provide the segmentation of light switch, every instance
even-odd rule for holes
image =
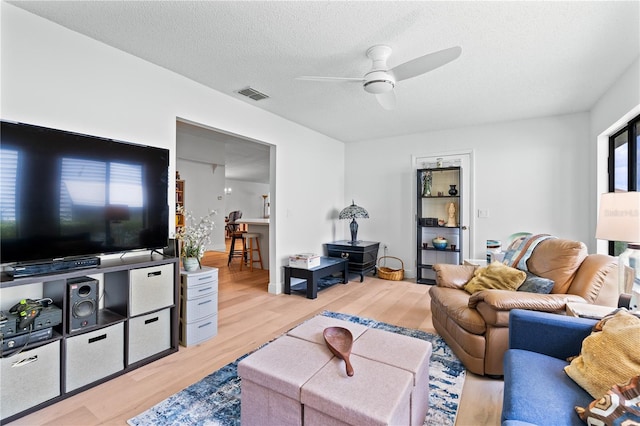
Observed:
[[[489,216],[489,210],[487,209],[478,209],[478,218],[488,218]]]

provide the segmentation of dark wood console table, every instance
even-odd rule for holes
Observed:
[[[325,244],[327,245],[328,256],[342,258],[348,260],[348,266],[349,272],[360,274],[360,282],[362,282],[365,274],[372,271],[376,273],[376,265],[379,246],[379,242],[362,241],[358,241],[354,244],[347,240],[343,240]]]

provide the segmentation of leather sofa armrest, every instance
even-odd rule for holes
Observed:
[[[440,287],[455,288],[461,289],[473,276],[477,266],[473,265],[436,264],[432,267],[436,274],[436,285]]]
[[[587,303],[581,296],[566,294],[543,294],[502,290],[484,290],[473,294],[470,298],[468,306],[475,309],[479,303],[483,302],[493,309],[501,311],[508,311],[512,309],[520,309],[549,312],[556,312],[565,309],[566,303],[568,302]]]

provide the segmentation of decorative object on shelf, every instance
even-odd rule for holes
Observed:
[[[441,158],[437,158],[436,161],[436,167],[440,168],[443,167],[443,159]]]
[[[355,218],[369,218],[368,212],[363,208],[354,204],[356,203],[352,200],[352,205],[348,206],[342,210],[339,214],[339,219],[352,219],[350,224],[351,240],[351,244],[357,244],[357,237],[358,225]]]
[[[448,240],[445,238],[440,236],[435,238],[434,239],[433,237],[432,242],[435,248],[439,250],[444,250],[448,244]]]
[[[196,257],[186,257],[184,258],[183,259],[183,266],[185,271],[193,271],[201,267],[200,264],[199,259]]]
[[[446,220],[440,219],[438,221],[438,225],[440,226],[444,226],[446,222],[444,221]]]
[[[451,250],[454,251],[456,250],[456,246],[455,244],[451,244],[450,247]]]
[[[215,225],[211,218],[217,213],[214,209],[205,216],[200,218],[198,222],[194,224],[194,218],[191,211],[186,213],[186,226],[181,229],[177,234],[177,238],[181,241],[182,245],[181,254],[183,258],[183,266],[188,272],[187,265],[187,260],[194,257],[197,261],[197,267],[191,270],[201,267],[200,260],[204,253],[205,249],[205,245],[209,244],[212,230]]]
[[[423,187],[422,196],[430,196],[431,194],[432,178],[432,172],[428,169],[423,175]]]
[[[628,243],[626,250],[619,255],[618,294],[631,294],[629,310],[634,311],[640,310],[640,192],[603,193],[601,197],[599,214],[595,238],[618,242]]]
[[[449,195],[454,196],[456,196],[458,194],[458,190],[456,189],[456,185],[449,185],[450,187],[449,192],[448,190]]]
[[[455,203],[451,202],[452,203],[449,203],[447,208],[448,214],[448,220],[446,224],[447,227],[455,227],[457,226],[456,217],[456,208]]]

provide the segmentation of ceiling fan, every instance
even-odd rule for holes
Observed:
[[[305,80],[327,82],[344,82],[361,83],[365,91],[374,94],[383,108],[390,110],[395,108],[396,100],[394,89],[396,83],[428,72],[444,65],[458,58],[462,51],[461,47],[457,46],[424,55],[389,69],[386,62],[393,50],[387,45],[375,45],[368,49],[366,54],[372,61],[372,69],[362,77],[333,77],[301,76],[296,79]]]

